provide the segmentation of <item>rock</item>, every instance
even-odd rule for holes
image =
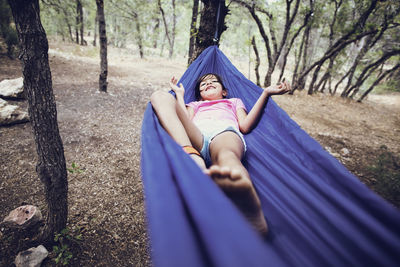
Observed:
[[[24,94],[23,85],[23,79],[21,76],[20,78],[14,79],[9,79],[11,80],[6,79],[0,82],[0,97],[4,98],[19,99],[23,99],[25,98]]]
[[[340,157],[340,154],[333,152],[331,153],[330,153],[333,157],[338,158]]]
[[[39,247],[34,247],[24,251],[20,252],[17,256],[15,260],[15,263],[16,267],[40,267],[43,260],[48,256],[48,252],[46,248],[42,245],[37,246]]]
[[[29,117],[27,112],[22,110],[19,106],[10,104],[6,101],[2,99],[0,99],[0,126],[17,124],[18,123],[22,123],[27,122],[29,121]]]
[[[2,224],[11,228],[25,228],[25,229],[31,226],[35,225],[42,220],[42,215],[38,207],[31,205],[25,205],[17,208],[11,211],[9,215],[2,221]]]
[[[350,152],[349,151],[347,148],[343,148],[340,150],[340,154],[343,156],[348,156]]]

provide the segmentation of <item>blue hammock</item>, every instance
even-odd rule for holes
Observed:
[[[155,266],[222,266],[309,266],[399,266],[400,260],[400,212],[371,191],[295,123],[271,98],[258,125],[245,139],[249,147],[244,160],[260,198],[270,228],[268,240],[262,240],[232,203],[209,177],[205,176],[193,161],[172,139],[161,126],[150,105],[146,108],[142,128],[142,167],[152,258]],[[183,75],[180,81],[186,89],[185,102],[193,101],[195,81],[201,74],[216,73],[222,77],[230,97],[237,97],[242,99],[249,111],[263,90],[242,75],[215,45],[205,50]]]

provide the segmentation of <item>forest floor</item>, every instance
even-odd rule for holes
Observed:
[[[98,88],[99,67],[96,49],[69,44],[51,43],[49,57],[52,74],[54,92],[57,104],[58,122],[68,168],[69,196],[68,226],[72,236],[82,235],[82,241],[73,242],[69,246],[73,256],[69,263],[73,266],[151,266],[146,226],[143,191],[140,173],[140,139],[143,114],[152,92],[167,87],[171,75],[181,76],[186,68],[185,58],[171,60],[155,57],[140,59],[127,50],[109,49],[108,93],[99,93]],[[363,182],[398,207],[399,201],[391,190],[381,186],[379,173],[371,170],[371,166],[376,166],[380,155],[384,153],[398,157],[400,153],[400,94],[370,96],[363,104],[339,98],[321,95],[308,96],[301,91],[294,94],[274,97],[275,101],[307,132],[336,157]],[[0,128],[0,220],[12,210],[22,204],[33,204],[45,212],[46,206],[42,185],[35,172],[36,152],[32,131],[29,123]],[[15,243],[10,233],[0,228],[0,266],[9,266],[15,258]],[[21,67],[19,61],[0,56],[0,80],[21,77]],[[44,266],[54,266],[54,255],[44,261]]]

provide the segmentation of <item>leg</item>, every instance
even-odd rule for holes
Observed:
[[[166,92],[158,91],[153,93],[151,97],[151,103],[155,111],[160,122],[163,127],[168,133],[179,145],[184,146],[192,146],[198,150],[201,150],[203,139],[202,135],[198,128],[193,124],[186,114],[178,104],[174,97],[170,94]],[[193,159],[202,169],[205,169],[205,165],[204,160],[200,157],[195,155],[191,155]]]
[[[211,166],[208,173],[218,185],[236,205],[257,230],[263,235],[267,235],[267,225],[261,208],[261,204],[246,168],[242,165],[241,160],[243,153],[243,143],[239,136],[233,132],[229,131],[220,134],[214,138],[210,145],[210,150],[212,161],[215,165]]]

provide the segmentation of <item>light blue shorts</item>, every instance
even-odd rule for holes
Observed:
[[[207,166],[210,166],[212,162],[211,161],[210,149],[210,145],[213,139],[218,135],[225,132],[230,131],[231,131],[237,134],[241,139],[243,143],[243,147],[244,149],[243,154],[245,153],[247,148],[246,145],[243,135],[239,130],[232,126],[228,126],[228,127],[214,131],[208,132],[202,132],[203,136],[203,144],[202,148],[200,152]]]

